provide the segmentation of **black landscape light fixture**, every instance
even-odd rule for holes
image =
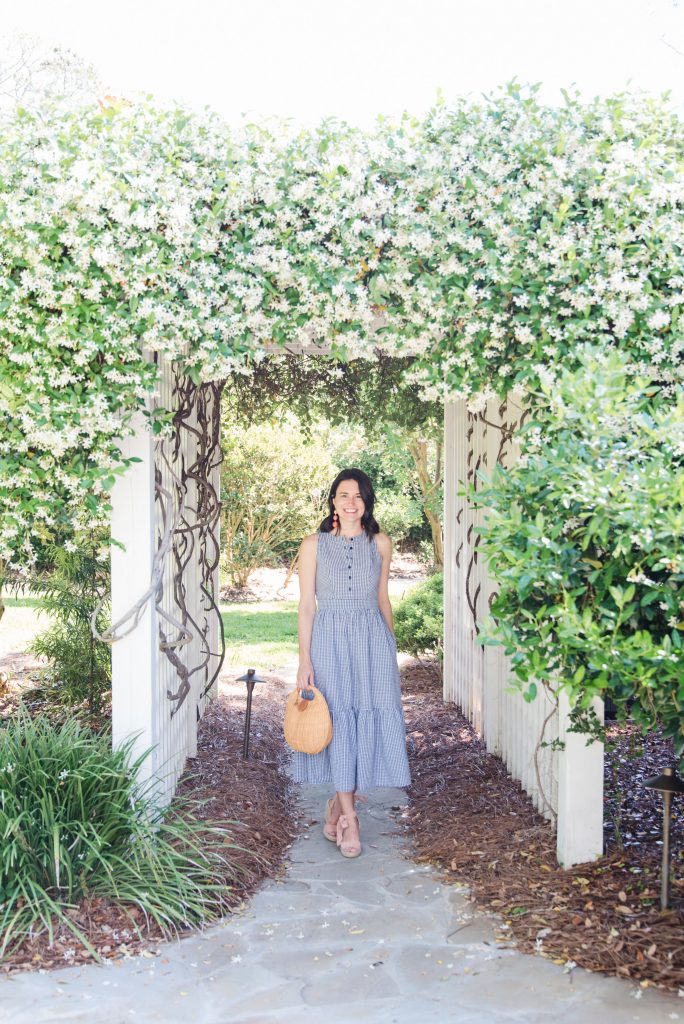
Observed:
[[[243,748],[243,757],[248,759],[249,753],[249,739],[253,690],[256,683],[264,683],[266,680],[258,676],[255,669],[249,668],[246,674],[237,679],[238,682],[244,681],[247,686],[247,702],[244,731]]]
[[[660,904],[661,910],[667,909],[669,902],[670,876],[670,840],[671,808],[673,795],[684,793],[684,781],[677,776],[673,768],[669,767],[664,769],[660,775],[651,777],[645,780],[643,786],[661,792],[663,797],[662,863],[661,872],[661,893]]]

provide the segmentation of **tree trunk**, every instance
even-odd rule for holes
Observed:
[[[5,606],[2,594],[3,582],[4,563],[0,560],[0,622],[5,612]]]
[[[431,529],[435,568],[440,571],[443,567],[444,557],[442,524],[439,517],[432,507],[432,500],[441,485],[441,443],[437,445],[436,467],[434,481],[430,476],[428,462],[428,446],[426,440],[414,438],[409,441],[408,448],[416,467],[423,503],[423,509]]]
[[[283,586],[283,590],[287,588],[293,576],[298,564],[299,553],[298,551],[294,558],[291,562],[287,571],[285,579]]]

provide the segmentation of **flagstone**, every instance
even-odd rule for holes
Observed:
[[[133,957],[114,964],[67,968],[47,974],[26,974],[0,978],[0,1023],[5,1024],[122,1024],[127,1020],[143,1024],[284,1024],[324,1018],[324,1024],[428,1024],[433,1021],[473,1024],[656,1024],[684,1018],[684,1001],[661,991],[639,989],[632,983],[558,965],[510,947],[502,921],[476,909],[464,887],[447,884],[428,865],[412,863],[390,809],[403,801],[403,793],[390,790],[374,792],[361,814],[363,844],[372,838],[375,847],[355,860],[343,860],[335,846],[323,839],[319,822],[292,846],[282,879],[268,881],[241,910],[223,922],[194,935],[162,945],[156,958]],[[306,820],[316,820],[327,796],[322,787],[302,787],[301,798]]]

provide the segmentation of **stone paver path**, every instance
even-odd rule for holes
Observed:
[[[241,913],[203,933],[162,947],[158,958],[134,958],[115,963],[0,979],[0,1020],[9,1024],[162,1022],[172,1024],[274,1024],[308,1021],[330,1024],[419,1024],[436,1020],[464,1024],[632,1024],[651,1024],[684,1018],[684,999],[576,969],[569,972],[541,957],[526,956],[507,946],[497,920],[473,911],[465,890],[439,883],[431,869],[413,863],[402,855],[402,839],[394,824],[391,807],[404,801],[404,792],[387,790],[375,792],[360,813],[365,851],[358,860],[344,860],[315,824],[292,846],[285,878],[265,884]],[[320,787],[302,787],[304,813],[319,820],[326,794]]]

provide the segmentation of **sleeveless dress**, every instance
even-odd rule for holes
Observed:
[[[328,747],[314,755],[295,752],[293,756],[293,776],[296,782],[332,783],[337,791],[347,792],[378,787],[405,787],[411,782],[406,750],[406,729],[400,697],[400,685],[394,638],[378,607],[378,588],[381,570],[381,556],[374,539],[364,533],[348,540],[332,533],[319,533],[317,541],[316,586],[317,610],[314,618],[310,652],[316,685],[326,698],[333,722],[333,739]]]

